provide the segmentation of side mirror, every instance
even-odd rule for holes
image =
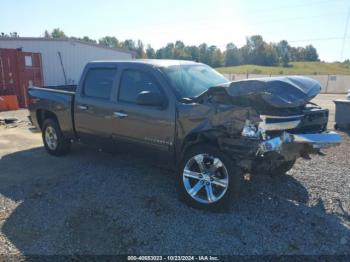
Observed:
[[[143,91],[138,94],[137,99],[136,101],[138,105],[153,106],[164,106],[164,97],[157,93],[152,92],[148,91]]]

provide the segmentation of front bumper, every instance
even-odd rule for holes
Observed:
[[[261,143],[260,144],[256,155],[263,155],[268,152],[275,152],[279,153],[283,155],[287,152],[290,153],[299,154],[304,152],[311,153],[317,152],[321,149],[339,145],[341,141],[341,138],[339,134],[335,132],[327,132],[312,134],[292,134],[285,131],[281,136],[266,140]]]

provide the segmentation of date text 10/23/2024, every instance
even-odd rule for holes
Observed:
[[[205,256],[128,256],[127,259],[129,261],[220,261],[219,257],[215,256],[207,256],[203,255]]]

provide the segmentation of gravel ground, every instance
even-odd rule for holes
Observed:
[[[23,121],[19,126],[11,128],[0,127],[0,254],[185,254],[350,254],[350,135],[342,132],[343,141],[341,146],[325,150],[326,156],[314,156],[311,161],[298,160],[295,166],[287,175],[274,178],[264,176],[243,183],[240,198],[226,213],[213,213],[192,209],[177,200],[172,172],[148,164],[144,160],[123,154],[113,155],[75,145],[71,154],[60,158],[50,157],[43,148],[40,134],[29,130],[27,122]],[[26,109],[14,112],[0,113],[0,115],[15,115],[25,121]]]

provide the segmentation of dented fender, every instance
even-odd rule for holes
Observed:
[[[178,109],[178,115],[177,119],[178,123],[178,134],[180,137],[184,137],[190,133],[196,132],[200,132],[208,130],[214,130],[219,129],[223,132],[229,135],[236,135],[241,133],[247,119],[257,122],[260,121],[260,117],[254,109],[250,107],[242,107],[234,105],[225,105],[206,103],[207,104],[185,105],[180,105]]]
[[[209,102],[198,104],[179,104],[177,111],[177,136],[182,149],[189,137],[193,138],[199,135],[203,135],[218,142],[220,140],[220,145],[224,138],[240,137],[247,119],[249,119],[254,122],[259,122],[260,120],[258,113],[251,107],[244,107],[231,104],[219,104],[207,101]]]

